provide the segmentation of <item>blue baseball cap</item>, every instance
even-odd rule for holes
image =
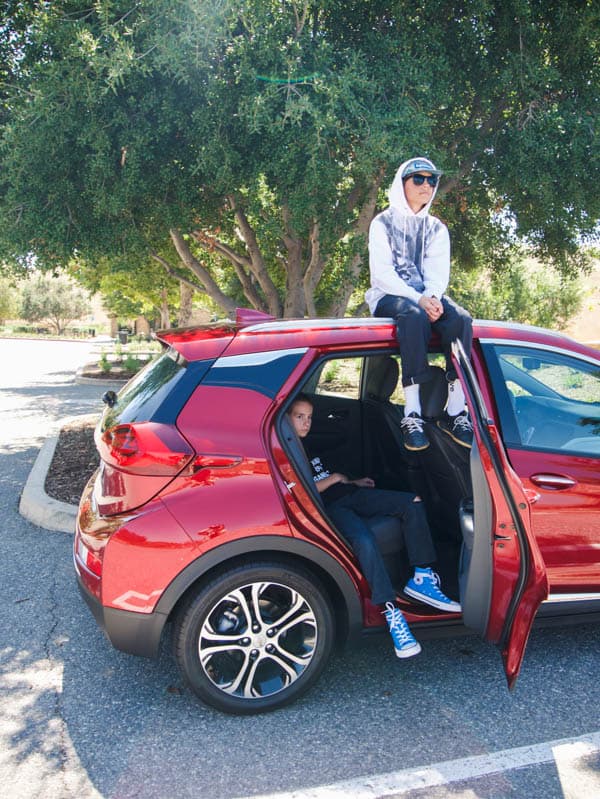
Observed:
[[[420,172],[429,172],[433,175],[439,176],[443,174],[441,170],[437,169],[433,163],[429,159],[418,157],[410,160],[407,164],[402,173],[402,180],[413,174]]]

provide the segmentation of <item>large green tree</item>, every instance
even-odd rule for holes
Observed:
[[[599,85],[598,10],[593,0],[474,0],[461,3],[333,0],[313,4],[304,0],[97,0],[93,3],[59,0],[55,2],[8,3],[2,38],[4,115],[2,119],[0,241],[5,258],[32,257],[45,267],[76,258],[97,269],[138,271],[152,261],[174,278],[194,286],[226,313],[240,303],[283,315],[344,313],[353,289],[365,280],[365,235],[399,161],[414,153],[428,154],[445,169],[437,211],[451,226],[456,268],[504,264],[511,245],[520,241],[568,274],[581,264],[576,245],[596,230],[599,213],[598,91]]]
[[[67,277],[38,274],[30,277],[22,286],[22,295],[20,315],[23,319],[33,322],[44,322],[54,329],[59,336],[71,322],[84,316],[90,309],[90,301],[87,295]]]

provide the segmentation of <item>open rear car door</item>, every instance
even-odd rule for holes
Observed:
[[[464,543],[460,567],[461,600],[464,624],[500,647],[509,688],[513,687],[518,676],[527,641],[535,615],[541,602],[547,597],[548,589],[545,566],[531,529],[529,501],[521,482],[509,463],[499,431],[487,409],[469,361],[459,341],[453,345],[453,361],[464,388],[474,430],[474,438],[470,461],[473,489],[473,504],[461,507],[461,521]]]

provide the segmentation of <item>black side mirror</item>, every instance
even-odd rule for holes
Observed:
[[[112,407],[116,404],[117,400],[117,396],[116,392],[112,390],[107,390],[102,396],[102,400],[107,406]]]

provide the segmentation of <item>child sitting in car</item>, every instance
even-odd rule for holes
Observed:
[[[307,396],[300,394],[296,398],[288,412],[293,428],[302,441],[310,463],[316,488],[331,519],[349,542],[357,557],[372,593],[372,603],[385,606],[384,614],[394,643],[396,655],[401,658],[407,658],[418,654],[422,649],[411,632],[404,616],[396,604],[396,595],[375,537],[368,524],[368,519],[376,515],[394,516],[401,520],[404,539],[410,565],[414,568],[414,574],[405,587],[403,592],[412,598],[444,611],[456,613],[461,611],[460,605],[443,594],[439,587],[439,579],[429,566],[437,557],[421,499],[413,493],[376,489],[370,476],[352,480],[340,472],[332,472],[311,446],[309,434],[311,428],[313,406]]]

